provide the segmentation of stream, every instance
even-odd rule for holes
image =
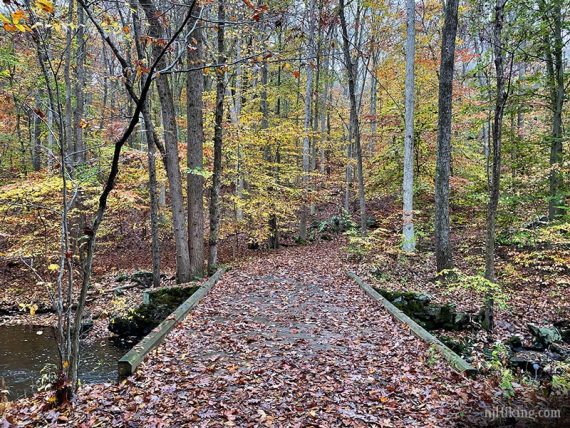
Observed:
[[[48,364],[58,365],[58,354],[52,328],[17,325],[15,326],[0,326],[0,385],[3,378],[10,395],[9,400],[31,395],[34,391],[36,383],[41,378],[41,370]],[[99,383],[117,380],[117,360],[128,351],[128,348],[117,346],[106,338],[82,346],[79,376],[82,383]]]

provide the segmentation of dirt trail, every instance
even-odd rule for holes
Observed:
[[[427,346],[394,322],[382,308],[364,294],[345,274],[345,267],[337,243],[327,243],[321,246],[284,249],[238,266],[224,275],[221,281],[189,316],[147,360],[134,377],[119,386],[87,386],[82,389],[80,401],[70,419],[77,424],[84,422],[89,426],[96,422],[109,426],[239,426],[322,426],[327,427],[350,426],[457,426],[464,413],[474,412],[480,385],[453,373],[441,359],[430,360]]]

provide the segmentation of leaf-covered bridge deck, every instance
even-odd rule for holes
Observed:
[[[346,276],[341,256],[333,242],[319,247],[290,248],[269,254],[261,260],[246,263],[225,274],[217,285],[184,322],[170,333],[166,342],[154,351],[132,378],[118,386],[87,386],[82,390],[79,406],[73,416],[76,421],[96,421],[117,426],[229,426],[404,426],[455,425],[464,413],[475,412],[474,405],[482,399],[481,384],[453,373],[442,358],[428,362],[427,346],[395,322],[383,308],[371,299]]]

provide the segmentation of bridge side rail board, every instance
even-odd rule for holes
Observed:
[[[457,372],[470,376],[474,376],[477,372],[475,368],[463,359],[434,336],[418,324],[416,322],[395,306],[353,272],[349,271],[346,274],[355,281],[369,296],[383,305],[386,309],[394,318],[408,326],[414,335],[434,347],[449,363]]]
[[[144,359],[147,354],[163,342],[168,333],[181,321],[185,318],[190,311],[204,298],[217,282],[226,270],[226,268],[220,268],[194,293],[164,320],[152,331],[147,335],[118,361],[118,371],[119,379],[123,379],[133,374]]]

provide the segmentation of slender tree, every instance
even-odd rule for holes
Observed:
[[[76,35],[77,43],[76,66],[75,100],[74,119],[75,134],[74,149],[74,163],[79,164],[85,163],[86,158],[86,149],[84,141],[84,127],[85,97],[86,69],[85,65],[87,50],[85,26],[85,16],[83,8],[77,7],[77,31]]]
[[[32,163],[34,171],[39,171],[41,168],[41,152],[42,148],[41,139],[41,129],[42,119],[39,113],[35,113],[33,117],[33,132]],[[36,106],[36,112],[42,112],[42,105],[43,91],[41,88],[36,91],[36,98],[35,102]]]
[[[148,97],[143,101],[141,108],[144,140],[146,140],[147,148],[147,157],[149,177],[148,188],[149,188],[150,210],[151,242],[152,272],[152,281],[154,287],[159,287],[161,280],[161,260],[159,230],[159,208],[156,169],[156,149],[158,138],[155,130],[154,125],[149,113],[149,102]],[[131,0],[130,5],[132,12],[133,29],[135,46],[139,63],[145,60],[144,52],[141,42],[140,18],[138,15],[138,5],[136,0]],[[144,79],[149,77],[143,72]],[[141,91],[143,89],[141,81]]]
[[[166,168],[169,184],[174,237],[176,249],[176,279],[178,283],[183,283],[191,280],[189,251],[187,237],[186,216],[183,203],[182,186],[178,155],[178,137],[175,106],[171,84],[168,74],[160,73],[155,80],[161,108],[165,146],[165,152],[163,156]],[[158,10],[152,0],[140,0],[139,3],[145,14],[149,25],[149,35],[157,41],[164,40],[165,34],[161,18],[162,12]],[[162,50],[160,43],[152,43],[152,50],[153,61],[158,58]],[[162,56],[159,67],[164,68],[167,60]]]
[[[414,96],[415,89],[414,78],[415,48],[415,0],[406,0],[407,18],[406,61],[405,100],[405,120],[403,180],[403,251],[412,253],[415,249],[415,239],[413,217],[413,195],[414,173]]]
[[[311,119],[313,92],[313,68],[316,51],[315,45],[316,11],[316,0],[309,0],[308,9],[308,23],[307,48],[308,60],[306,70],[306,77],[304,115],[304,131],[302,160],[304,189],[307,193],[309,185],[309,177],[311,162],[310,152],[311,148],[310,134],[311,130]],[[307,236],[307,223],[309,214],[308,201],[301,207],[300,230],[300,240],[306,240]]]
[[[190,261],[190,272],[192,276],[202,276],[204,272],[204,222],[203,189],[204,185],[203,158],[204,131],[203,126],[203,99],[204,83],[203,72],[200,68],[204,63],[204,54],[202,24],[197,17],[202,14],[202,6],[196,10],[196,16],[192,18],[190,25],[194,27],[192,38],[192,45],[188,48],[187,59],[188,68],[193,71],[188,72],[186,81],[187,97],[187,152],[188,174],[187,183],[188,205],[188,230]]]
[[[367,224],[365,194],[363,168],[362,154],[360,136],[360,123],[358,113],[358,106],[356,92],[356,67],[351,55],[350,42],[345,12],[345,5],[344,0],[339,0],[339,15],[342,33],[343,45],[343,53],[348,79],[348,83],[350,106],[350,111],[349,140],[353,143],[356,154],[357,166],[357,175],[359,191],[360,220],[361,232],[362,236],[366,235]]]
[[[218,60],[219,67],[216,70],[216,102],[214,132],[214,168],[212,180],[212,185],[210,193],[210,205],[209,207],[210,225],[208,264],[208,269],[209,273],[213,273],[217,267],[218,261],[218,247],[220,216],[220,197],[222,166],[222,154],[223,132],[225,83],[225,0],[218,0],[218,25],[217,38]]]
[[[562,7],[564,0],[555,0],[549,1],[539,0],[539,8],[545,28],[543,50],[546,56],[547,84],[549,91],[549,106],[551,111],[550,156],[549,195],[548,214],[550,221],[564,215],[563,176],[562,170],[563,160],[563,123],[562,118],[566,93],[564,63],[564,57],[563,20]]]
[[[458,10],[459,0],[447,0],[445,7],[445,17],[442,35],[441,58],[439,73],[438,129],[437,142],[437,153],[435,187],[435,218],[436,264],[438,273],[453,267],[452,250],[450,240],[449,195],[449,182],[451,163],[451,136],[452,114],[453,79],[457,28],[458,22]]]
[[[505,64],[505,55],[502,37],[504,22],[504,8],[507,0],[496,0],[493,30],[493,47],[496,76],[496,85],[495,108],[492,129],[492,172],[490,180],[489,199],[487,214],[486,266],[485,271],[485,278],[491,281],[495,281],[495,268],[494,264],[495,252],[496,218],[499,199],[501,171],[501,159],[502,129],[504,112],[508,96],[508,91],[506,87]],[[489,294],[486,299],[484,327],[488,330],[493,330],[493,299]]]

